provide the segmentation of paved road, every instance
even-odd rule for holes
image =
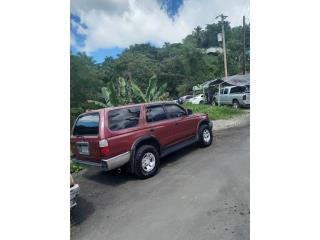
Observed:
[[[79,183],[81,190],[77,208],[71,214],[71,239],[79,239],[138,240],[152,239],[156,240],[169,239],[195,240],[208,239],[227,240],[234,239],[244,240],[249,239],[250,206],[249,199],[249,125],[241,128],[230,129],[214,133],[215,141],[210,147],[202,149],[194,147],[182,150],[163,159],[159,174],[148,180],[138,180],[125,174],[119,174],[115,172],[109,172],[105,173],[97,170],[91,169],[83,174],[75,177],[75,181]]]

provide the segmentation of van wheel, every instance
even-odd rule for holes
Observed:
[[[207,124],[203,124],[201,125],[200,125],[198,133],[199,138],[199,142],[198,143],[200,147],[206,147],[211,145],[213,140],[213,136],[212,132]]]
[[[151,145],[144,145],[140,147],[137,149],[134,159],[135,160],[134,173],[138,178],[144,179],[149,178],[155,175],[158,171],[160,163],[159,156],[159,154],[155,147]]]
[[[233,100],[233,106],[232,104],[233,108],[238,109],[240,106],[239,102],[237,101],[239,100]]]

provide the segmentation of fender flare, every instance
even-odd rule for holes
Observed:
[[[197,127],[197,131],[196,136],[197,142],[199,139],[199,129],[200,125],[204,123],[209,125],[209,126],[212,131],[212,122],[210,120],[206,119],[203,119],[199,121]]]
[[[131,154],[129,162],[129,170],[132,174],[134,171],[134,160],[135,154],[137,147],[142,141],[151,140],[157,142],[157,143],[159,146],[159,157],[161,154],[161,146],[159,142],[156,138],[155,136],[151,135],[147,136],[142,136],[135,140],[132,145],[130,151]]]

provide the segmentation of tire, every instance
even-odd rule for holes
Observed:
[[[201,147],[206,147],[211,145],[213,140],[213,136],[212,132],[207,124],[201,124],[198,131],[198,138],[199,136],[198,145]]]
[[[218,105],[215,99],[212,101],[212,106],[217,106]]]
[[[233,108],[237,109],[240,108],[240,104],[239,104],[238,100],[233,100],[233,105],[232,103]]]
[[[134,157],[134,173],[138,178],[143,179],[149,178],[153,176],[158,172],[160,163],[159,154],[157,150],[154,146],[150,145],[142,145],[142,146],[138,148]]]

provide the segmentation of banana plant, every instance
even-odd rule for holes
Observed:
[[[118,85],[113,84],[112,82],[107,85],[107,87],[102,87],[101,90],[101,95],[104,101],[104,102],[92,100],[88,100],[88,102],[93,103],[98,106],[101,107],[110,107],[115,106],[128,104],[130,102],[130,98],[128,97],[127,90],[127,86],[126,82],[124,78],[119,77],[116,83]]]
[[[153,75],[149,80],[148,86],[146,91],[144,94],[142,91],[137,84],[136,84],[132,81],[130,82],[134,96],[139,102],[149,102],[156,101],[160,100],[160,99],[165,92],[167,87],[167,85],[166,83],[162,85],[158,88],[157,85],[157,79],[155,75]]]

